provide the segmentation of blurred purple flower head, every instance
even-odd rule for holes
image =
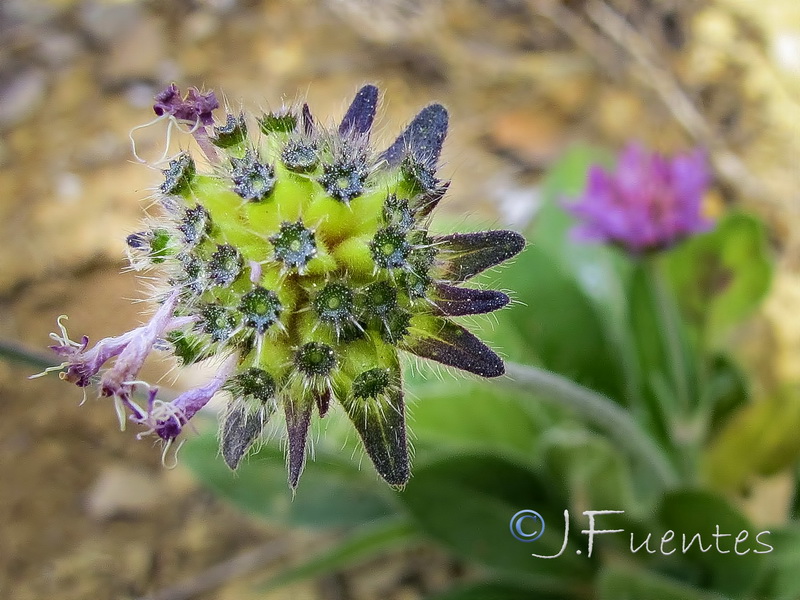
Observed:
[[[610,172],[597,165],[591,167],[585,191],[577,202],[564,205],[567,210],[582,222],[572,230],[573,238],[580,241],[608,243],[618,245],[635,254],[668,248],[688,236],[706,231],[713,227],[713,222],[702,215],[702,199],[711,179],[705,152],[699,149],[687,154],[680,154],[671,158],[649,152],[639,144],[631,143],[622,151],[615,171]]]

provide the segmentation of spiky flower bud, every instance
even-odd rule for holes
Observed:
[[[286,415],[289,482],[294,489],[304,466],[308,431],[314,409],[323,417],[335,400],[350,417],[380,475],[391,485],[402,486],[409,476],[400,350],[489,378],[504,374],[504,364],[493,351],[450,317],[486,313],[504,307],[510,299],[501,292],[461,286],[468,279],[516,255],[525,245],[521,235],[507,230],[437,236],[429,232],[430,215],[449,186],[437,177],[436,169],[448,125],[447,111],[438,103],[424,108],[388,149],[375,153],[369,141],[379,89],[367,84],[357,94],[337,129],[324,129],[312,117],[307,105],[262,116],[250,125],[246,116],[227,114],[223,124],[214,125],[215,97],[192,89],[183,100],[174,85],[157,97],[155,113],[188,124],[212,168],[203,172],[188,151],[170,161],[157,192],[163,214],[127,240],[135,267],[148,268],[163,283],[160,305],[150,323],[118,338],[108,338],[89,350],[87,337],[73,343],[62,328],[53,349],[66,360],[57,369],[65,379],[85,388],[99,376],[102,395],[113,398],[120,412],[170,443],[216,391],[224,390],[231,397],[221,422],[221,451],[228,465],[235,469],[276,411]],[[212,381],[169,402],[160,401],[153,387],[143,408],[132,400],[140,366],[153,347],[170,347],[183,364],[219,357],[221,367]],[[100,376],[102,365],[113,357],[117,361]]]

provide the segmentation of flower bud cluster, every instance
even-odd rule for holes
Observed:
[[[429,232],[430,216],[450,184],[437,178],[437,166],[448,125],[447,111],[438,103],[424,108],[387,150],[375,153],[369,141],[379,92],[369,84],[358,92],[337,128],[325,128],[313,118],[307,105],[266,114],[254,120],[229,112],[215,125],[216,98],[193,89],[182,99],[174,85],[156,98],[155,113],[189,126],[212,168],[204,170],[189,151],[170,160],[157,193],[161,213],[147,229],[127,237],[133,264],[163,281],[162,305],[150,323],[121,337],[104,340],[88,351],[88,339],[73,343],[63,330],[54,349],[67,360],[60,368],[63,377],[81,386],[89,385],[109,358],[117,361],[100,376],[102,393],[115,399],[120,410],[169,442],[177,437],[190,419],[217,391],[226,391],[231,399],[221,423],[221,455],[234,469],[276,412],[286,416],[289,482],[294,489],[304,466],[309,427],[314,411],[324,417],[334,400],[347,412],[379,474],[391,485],[404,485],[409,474],[400,350],[489,378],[503,374],[504,364],[492,350],[450,317],[491,312],[505,306],[510,298],[501,292],[462,286],[463,282],[519,253],[525,244],[520,235],[506,230],[438,236]],[[222,365],[212,381],[169,402],[160,401],[152,390],[145,408],[132,401],[137,371],[148,352],[164,340],[184,365],[218,356]]]

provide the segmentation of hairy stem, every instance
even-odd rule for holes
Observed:
[[[583,421],[607,433],[616,444],[633,458],[649,465],[653,473],[667,489],[674,486],[678,480],[675,470],[663,451],[639,426],[629,413],[608,397],[574,382],[562,376],[544,369],[507,362],[506,367],[507,377],[501,381],[508,386],[533,395],[542,400],[569,408],[579,415]]]

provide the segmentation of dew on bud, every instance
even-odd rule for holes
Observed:
[[[330,196],[346,204],[363,193],[367,175],[366,165],[356,159],[340,158],[332,163],[323,164],[323,174],[319,177],[319,182]]]
[[[390,311],[383,317],[382,322],[381,336],[384,341],[391,344],[395,344],[402,340],[408,332],[411,320],[411,314],[403,309],[396,308]]]
[[[186,209],[183,217],[178,226],[179,231],[183,234],[183,239],[186,244],[193,246],[197,244],[211,231],[212,225],[211,217],[206,209],[198,203],[195,207]]]
[[[210,138],[211,142],[218,147],[225,149],[241,145],[247,140],[247,129],[244,114],[241,114],[237,117],[231,114],[226,114],[226,124],[213,127],[213,134]]]
[[[317,250],[314,232],[306,228],[300,220],[294,223],[283,222],[278,233],[268,239],[274,246],[275,258],[287,267],[301,269],[316,255]]]
[[[207,266],[207,272],[209,281],[214,285],[224,287],[231,285],[241,273],[243,268],[243,259],[241,253],[233,246],[228,243],[223,245],[218,245],[216,250],[212,255]]]
[[[263,369],[256,367],[250,367],[232,378],[226,383],[226,388],[234,396],[247,400],[251,399],[261,404],[265,404],[274,397],[276,389],[275,379]]]
[[[378,266],[385,269],[397,269],[406,266],[406,261],[411,251],[411,247],[406,239],[404,232],[398,228],[392,227],[388,227],[378,231],[370,244],[373,259]]]
[[[316,147],[312,142],[298,139],[292,139],[287,142],[281,153],[281,160],[288,169],[300,173],[305,173],[315,170],[319,160]]]
[[[217,303],[207,304],[201,308],[200,313],[201,319],[200,324],[203,332],[209,334],[213,342],[222,342],[228,340],[235,331],[237,324],[236,316],[224,305]]]
[[[380,281],[367,286],[363,291],[361,297],[365,312],[370,315],[381,317],[386,317],[397,305],[397,289],[389,283],[384,281]]]
[[[336,356],[332,347],[326,344],[318,342],[309,342],[300,347],[295,354],[295,365],[302,373],[309,377],[329,375],[336,365]]]
[[[181,277],[178,281],[178,283],[193,293],[198,295],[202,293],[206,285],[206,266],[204,261],[196,255],[190,254],[182,254],[178,256],[182,269]]]
[[[316,295],[313,301],[313,306],[316,313],[322,321],[332,323],[337,325],[341,325],[351,319],[354,304],[352,290],[343,284],[334,283],[330,283]]]
[[[243,159],[231,158],[233,168],[231,173],[234,191],[243,199],[253,202],[259,202],[265,200],[274,189],[276,181],[274,168],[270,165],[259,162],[254,153],[248,150]]]
[[[262,116],[258,121],[261,131],[266,134],[277,133],[281,133],[285,134],[293,132],[297,125],[297,116],[290,112],[278,112],[276,113],[269,113]]]
[[[278,319],[281,311],[283,307],[276,293],[261,287],[257,287],[243,296],[239,305],[239,310],[242,314],[245,325],[254,329],[259,334],[264,334],[270,326],[274,324]]]
[[[426,293],[432,282],[432,281],[425,271],[420,272],[412,265],[411,269],[402,273],[399,280],[401,286],[410,297],[417,299],[425,297]]]
[[[383,210],[383,217],[385,222],[390,228],[394,228],[402,232],[406,232],[412,229],[415,223],[414,216],[411,210],[407,199],[398,197],[394,194],[390,194],[385,200]]]
[[[379,396],[385,392],[389,386],[390,382],[390,373],[389,369],[381,368],[373,368],[360,374],[353,380],[352,387],[352,395],[356,398],[362,399],[375,398]]]
[[[434,190],[438,182],[434,174],[434,170],[424,163],[412,155],[408,155],[401,163],[401,172],[406,181],[414,192],[421,193],[428,193]]]
[[[165,177],[165,181],[160,186],[160,191],[165,194],[170,195],[177,195],[182,194],[188,191],[194,178],[196,171],[194,160],[188,153],[184,152],[170,162],[167,169],[162,171]]]

